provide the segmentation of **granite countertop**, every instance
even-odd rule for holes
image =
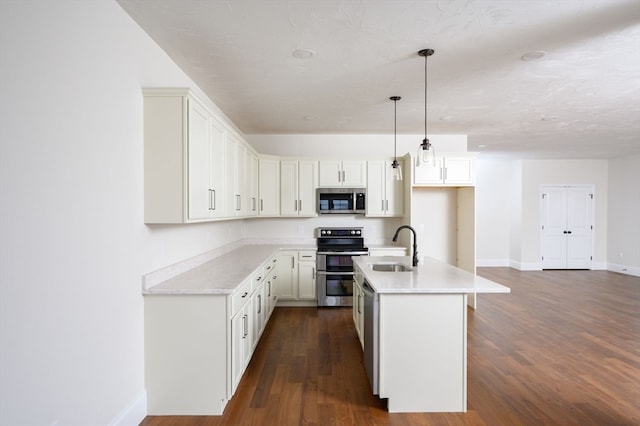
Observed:
[[[230,252],[215,258],[167,280],[142,291],[144,295],[174,294],[231,294],[247,279],[271,257],[281,250],[316,250],[315,245],[249,244],[240,247]]]
[[[367,281],[378,294],[409,293],[442,293],[510,293],[509,288],[430,257],[424,257],[417,267],[411,267],[412,261],[410,256],[362,256],[353,258],[355,264],[362,272]],[[399,272],[373,271],[369,265],[381,263],[400,263],[412,269],[411,271]]]

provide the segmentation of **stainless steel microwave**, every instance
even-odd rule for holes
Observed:
[[[319,214],[364,214],[366,207],[366,188],[317,188],[317,206]]]

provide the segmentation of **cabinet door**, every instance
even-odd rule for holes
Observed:
[[[280,214],[280,162],[278,159],[264,158],[260,158],[259,163],[259,215],[264,216],[274,216]]]
[[[210,188],[211,148],[211,139],[210,134],[211,130],[210,119],[210,115],[206,109],[198,102],[193,99],[188,99],[188,197],[188,216],[189,220],[209,219],[212,205]]]
[[[367,166],[367,216],[402,216],[404,211],[404,192],[403,181],[399,181],[391,179],[391,161],[368,161]],[[403,161],[400,161],[401,166]]]
[[[278,279],[277,273],[269,277],[265,283],[265,300],[266,306],[265,317],[266,315],[265,324],[274,309],[278,299],[276,292],[276,283]]]
[[[276,271],[274,272],[277,276],[276,285],[276,293],[279,299],[297,299],[298,273],[297,251],[282,251],[277,254]]]
[[[384,216],[386,211],[386,206],[387,202],[386,198],[385,189],[386,184],[385,180],[385,166],[387,162],[383,161],[369,161],[367,165],[367,187],[366,212],[367,216]]]
[[[281,176],[280,181],[281,185],[280,196],[280,214],[283,216],[298,216],[298,161],[290,160],[286,160],[280,162],[280,168]]]
[[[443,172],[445,184],[472,185],[474,181],[474,162],[473,158],[466,158],[446,157],[444,163],[444,172]]]
[[[326,161],[324,160],[319,162],[318,177],[318,186],[323,187],[342,186],[342,161]]]
[[[238,311],[236,315],[232,318],[231,324],[232,342],[232,360],[231,364],[232,372],[232,394],[234,393],[241,379],[251,354],[252,344],[250,316],[251,310],[251,303],[246,303],[244,307]]]
[[[255,348],[264,328],[266,319],[265,310],[266,305],[265,300],[264,284],[261,284],[258,289],[255,290],[253,294],[251,303],[252,307],[252,342],[251,349]]]
[[[385,167],[386,175],[385,183],[386,189],[385,193],[386,195],[386,216],[404,216],[404,181],[395,180],[391,178],[391,163],[387,161]],[[398,160],[403,170],[404,170],[404,163],[402,160]]]
[[[217,218],[226,216],[225,202],[226,186],[226,165],[226,156],[225,152],[226,146],[226,130],[223,124],[214,118],[211,121],[210,161],[210,200],[211,216]]]
[[[366,186],[366,162],[362,161],[343,161],[342,166],[343,174],[342,185],[348,187],[352,186],[357,187],[362,187]]]
[[[436,158],[435,165],[429,164],[423,164],[417,165],[417,159],[412,157],[414,164],[414,184],[443,184],[443,158]]]
[[[310,216],[317,216],[316,205],[317,170],[317,162],[313,161],[300,161],[298,171],[298,183],[299,215]]]
[[[253,152],[245,147],[246,151],[245,162],[246,167],[245,172],[245,210],[244,212],[246,216],[258,216],[258,156]]]
[[[298,266],[298,298],[308,300],[317,299],[316,284],[316,275],[315,271],[316,265],[316,261],[301,261]]]

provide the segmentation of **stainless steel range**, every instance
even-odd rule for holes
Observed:
[[[368,255],[368,248],[364,246],[363,230],[359,227],[343,228],[330,227],[316,228],[317,248],[317,290],[318,306],[352,306],[353,300],[353,284],[354,274],[352,256]]]

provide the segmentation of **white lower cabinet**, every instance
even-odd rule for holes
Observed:
[[[251,301],[252,313],[251,323],[252,327],[252,343],[251,348],[252,352],[257,345],[259,339],[264,329],[266,317],[265,312],[266,312],[265,305],[265,291],[264,284],[260,284],[258,288],[254,290]]]
[[[311,251],[300,251],[298,254],[299,265],[298,263],[298,298],[305,300],[317,300],[316,279],[316,267],[315,252]]]
[[[297,251],[280,251],[277,255],[277,268],[276,272],[277,276],[276,287],[276,293],[279,300],[286,300],[295,299],[297,296],[297,278],[298,274],[297,263]]]
[[[277,256],[273,255],[231,294],[168,294],[144,295],[145,355],[145,387],[147,391],[147,415],[222,415],[226,404],[236,391],[255,348],[277,301],[274,286],[276,275]]]
[[[364,347],[364,334],[363,330],[364,316],[364,295],[362,286],[363,282],[363,278],[361,272],[359,275],[357,268],[356,268],[354,276],[353,301],[353,318],[358,337],[363,349]]]
[[[232,345],[231,349],[232,357],[232,388],[231,392],[234,393],[250,360],[253,348],[253,335],[252,325],[253,321],[252,312],[252,303],[246,303],[235,315],[231,321]]]
[[[316,252],[313,250],[303,250],[299,251],[281,251],[278,255],[278,261],[276,287],[277,296],[279,301],[310,301],[317,300],[316,281]]]

